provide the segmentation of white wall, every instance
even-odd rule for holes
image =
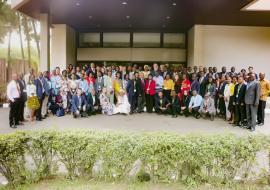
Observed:
[[[67,55],[66,60],[67,58],[66,62],[68,62],[65,64],[69,65],[70,64],[75,65],[77,60],[76,59],[76,47],[77,49],[76,42],[76,33],[74,29],[68,26],[67,25],[67,29],[66,44],[67,44],[66,47],[66,51]]]
[[[194,65],[201,66],[217,66],[219,70],[222,66],[226,66],[228,68],[235,65],[238,71],[242,68],[248,68],[248,66],[254,66],[255,72],[265,72],[270,79],[270,27],[259,27],[237,26],[227,26],[205,25],[195,25],[189,32],[188,39],[189,37],[188,56],[188,65],[192,66]],[[193,41],[194,43],[190,45],[190,41]]]
[[[77,51],[77,60],[80,61],[90,61],[88,60],[97,61],[151,61],[155,61],[160,62],[158,61],[171,62],[185,62],[186,60],[186,50],[184,49],[166,48],[78,48]]]
[[[66,69],[68,64],[75,64],[76,62],[76,35],[74,30],[68,26],[64,24],[55,24],[52,29],[51,40],[51,60],[50,69],[54,69],[56,67],[60,67],[61,70]]]

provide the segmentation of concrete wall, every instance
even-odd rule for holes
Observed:
[[[68,64],[73,64],[73,66],[76,62],[76,35],[74,30],[68,26],[64,24],[55,24],[57,25],[53,25],[51,36],[51,63],[50,68],[53,69],[58,66],[62,69],[60,70],[66,69]]]
[[[66,59],[66,64],[68,65],[70,64],[75,65],[77,60],[76,57],[76,33],[74,29],[68,26],[67,25],[66,42],[67,46],[66,47],[66,51],[67,55]]]
[[[158,61],[171,62],[185,62],[186,60],[186,50],[182,49],[162,48],[78,48],[77,51],[77,60],[80,61],[90,61],[88,60],[95,61],[155,61],[160,62]]]
[[[270,78],[270,27],[258,27],[236,26],[226,26],[204,25],[196,25],[191,29],[190,29],[188,37],[189,41],[188,52],[188,65],[194,66],[192,65],[213,66],[217,66],[219,69],[223,66],[227,66],[228,68],[232,66],[236,66],[237,70],[250,66],[254,66],[255,71],[258,72],[262,71],[267,73],[268,78]]]

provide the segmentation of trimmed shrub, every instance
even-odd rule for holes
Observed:
[[[256,154],[260,151],[270,149],[270,138],[257,136],[239,137],[233,135],[203,136],[182,136],[174,134],[163,133],[143,134],[85,131],[36,131],[34,132],[20,132],[8,135],[0,135],[0,171],[11,184],[37,181],[48,176],[57,174],[57,166],[61,163],[65,166],[68,178],[73,179],[77,177],[92,178],[109,181],[126,180],[131,180],[159,182],[180,182],[189,185],[197,185],[203,183],[208,183],[217,185],[222,184],[227,184],[233,182],[236,176],[240,176],[242,181],[247,180],[252,174],[250,168],[256,164]],[[31,157],[35,167],[30,169],[26,166]],[[93,175],[94,170],[98,170],[97,174]]]

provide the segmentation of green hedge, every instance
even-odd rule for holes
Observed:
[[[109,132],[79,131],[58,132],[54,131],[39,131],[34,132],[20,132],[0,136],[0,173],[5,176],[9,183],[15,185],[21,183],[30,183],[59,173],[58,168],[60,164],[64,165],[67,171],[67,177],[71,179],[77,177],[92,178],[100,180],[112,181],[121,180],[140,180],[138,181],[150,180],[153,182],[179,182],[191,185],[195,185],[203,183],[217,184],[227,184],[233,182],[236,175],[240,175],[243,181],[247,180],[251,172],[251,168],[256,162],[256,153],[269,148],[269,144],[268,137],[253,136],[245,137],[238,137],[233,135],[205,136],[183,136],[172,134],[163,133],[145,134],[129,134]],[[92,171],[97,162],[101,163],[99,170],[94,173]],[[135,171],[133,175],[130,174],[133,169]]]

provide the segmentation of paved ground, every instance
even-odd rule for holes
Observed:
[[[213,121],[201,119],[197,120],[191,117],[187,118],[184,117],[172,118],[169,116],[159,116],[155,114],[150,114],[144,113],[128,116],[120,115],[110,116],[98,115],[86,118],[73,119],[71,115],[68,115],[60,118],[52,116],[41,122],[26,122],[24,126],[19,126],[17,130],[29,130],[52,129],[62,130],[69,129],[80,129],[103,130],[113,130],[117,131],[138,132],[151,132],[155,131],[159,132],[163,131],[170,132],[175,132],[181,134],[217,134],[232,133],[242,135],[247,135],[252,133],[247,130],[233,127],[221,119],[217,119]],[[4,109],[0,108],[0,133],[8,133],[16,131],[12,129],[8,126],[8,109]],[[257,127],[255,134],[261,133],[266,134],[270,134],[270,115],[267,114],[266,119],[266,125],[262,127]]]

